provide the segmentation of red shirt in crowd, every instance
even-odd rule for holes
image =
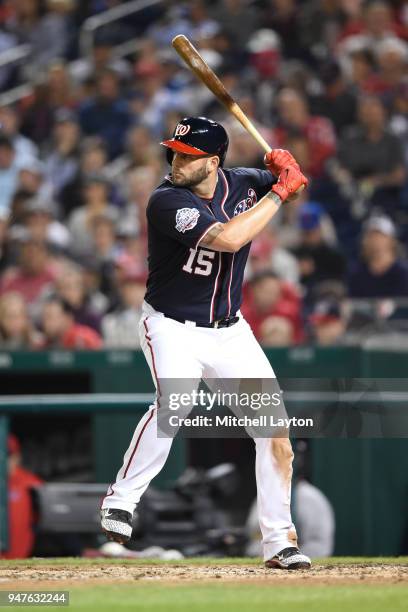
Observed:
[[[13,470],[8,479],[8,508],[9,530],[9,547],[7,552],[1,554],[0,556],[7,559],[26,558],[30,556],[34,542],[34,536],[33,525],[35,521],[30,491],[34,487],[42,485],[43,481],[33,473],[21,467],[17,466]]]
[[[328,118],[320,116],[311,116],[301,131],[308,144],[309,158],[308,174],[314,178],[321,176],[323,172],[325,163],[328,159],[334,155],[336,150],[336,138],[332,123]],[[286,148],[286,142],[289,135],[284,127],[277,127],[274,132],[275,139],[277,148]]]
[[[6,273],[0,283],[0,294],[12,291],[16,292],[22,295],[29,304],[34,303],[39,297],[46,287],[54,282],[56,278],[55,273],[51,270],[46,270],[41,274],[33,276],[26,275],[20,270],[17,268]]]
[[[103,342],[100,335],[90,327],[73,323],[63,335],[61,339],[58,343],[58,347],[68,349],[86,349],[93,350],[102,348]],[[41,348],[47,349],[53,346],[52,342],[45,341]]]
[[[300,298],[296,290],[290,283],[281,282],[281,293],[280,297],[271,309],[266,312],[259,312],[254,302],[249,284],[244,285],[243,292],[244,299],[241,308],[242,314],[249,324],[256,338],[260,341],[260,328],[262,324],[268,317],[273,316],[281,317],[289,320],[293,327],[293,338],[295,343],[303,342],[304,334],[301,316],[301,303]]]

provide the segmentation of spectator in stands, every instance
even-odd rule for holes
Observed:
[[[118,289],[119,289],[120,306],[110,314],[105,315],[102,322],[102,331],[106,347],[119,347],[140,348],[139,329],[139,325],[142,313],[141,309],[146,289],[146,277],[128,274],[121,278]]]
[[[283,208],[279,216],[274,224],[279,237],[279,245],[283,248],[292,250],[298,246],[302,240],[302,235],[300,223],[300,213],[306,203],[311,202],[303,192],[296,200],[290,203],[290,206]],[[320,220],[320,227],[322,232],[324,243],[334,247],[337,243],[336,229],[332,220],[323,207],[319,205],[319,210],[321,211]]]
[[[0,274],[2,274],[4,270],[8,263],[9,253],[9,220],[10,216],[7,212],[0,209]]]
[[[358,108],[359,124],[348,131],[341,140],[339,147],[338,158],[342,169],[341,182],[351,182],[355,181],[359,192],[372,206],[376,205],[382,208],[385,213],[388,209],[392,211],[399,199],[402,186],[406,177],[406,172],[404,166],[404,156],[402,144],[398,137],[388,131],[386,123],[386,113],[383,105],[378,97],[370,96],[363,96],[359,102]]]
[[[55,120],[52,137],[50,152],[45,161],[46,174],[53,188],[53,196],[57,199],[62,190],[76,175],[78,168],[78,163],[81,134],[76,114],[68,108],[61,108],[55,114]]]
[[[40,487],[43,482],[36,474],[22,467],[21,447],[19,442],[15,435],[9,434],[7,441],[8,469],[8,481],[7,483],[8,499],[9,543],[7,552],[0,553],[0,557],[7,559],[17,559],[30,557],[34,545],[35,537],[34,527],[36,518],[31,495],[32,488]]]
[[[356,19],[350,28],[347,24],[339,36],[341,48],[347,47],[350,48],[357,42],[362,43],[374,53],[377,51],[379,46],[384,40],[395,37],[407,37],[406,28],[396,21],[393,9],[387,1],[375,0],[364,5],[360,23]]]
[[[89,327],[74,323],[74,313],[72,308],[67,302],[58,297],[54,297],[47,300],[43,306],[41,320],[43,333],[45,338],[41,348],[59,348],[76,350],[81,349],[94,350],[102,347],[102,342],[101,338],[97,332]]]
[[[284,57],[289,59],[296,57],[302,57],[302,48],[298,34],[299,26],[299,12],[296,0],[272,0],[266,4],[262,18],[262,25],[267,28],[271,29],[279,35],[283,45]]]
[[[251,276],[262,270],[272,270],[278,277],[283,278],[294,285],[298,284],[299,278],[299,267],[296,258],[287,250],[281,247],[279,243],[279,233],[274,226],[269,226],[264,230],[253,240],[245,273],[246,275]]]
[[[33,196],[38,197],[44,200],[51,199],[53,190],[51,183],[47,180],[45,167],[44,163],[36,159],[27,159],[20,165],[18,189],[28,192]]]
[[[114,180],[120,183],[126,179],[126,175],[129,170],[134,170],[140,167],[149,168],[155,171],[157,176],[161,173],[163,164],[161,159],[157,156],[156,142],[153,138],[147,126],[137,125],[129,130],[127,136],[126,149],[125,153],[110,164],[107,169],[109,176]]]
[[[14,2],[15,17],[9,23],[9,27],[18,37],[20,43],[29,43],[32,49],[31,62],[36,68],[48,65],[53,59],[65,57],[69,47],[70,39],[70,21],[69,14],[74,7],[74,0],[46,0],[46,11],[42,11],[42,6],[39,0],[26,0],[22,2]]]
[[[45,79],[39,76],[34,84],[34,94],[30,99],[25,100],[22,127],[22,132],[38,145],[42,145],[49,140],[52,134],[55,113],[58,108],[73,108],[76,104],[76,93],[73,87],[66,65],[60,60],[56,59],[49,67]]]
[[[239,52],[244,48],[249,36],[260,26],[260,16],[255,6],[249,10],[247,4],[244,0],[223,0],[216,4],[211,14],[214,20],[220,24],[222,28],[232,40],[234,44],[234,48]]]
[[[219,29],[219,25],[214,20],[210,19],[208,12],[208,3],[203,0],[191,0],[188,9],[188,18],[192,27],[191,35],[193,40],[200,43],[211,38],[212,34]]]
[[[150,166],[141,166],[127,173],[126,180],[126,199],[127,203],[123,218],[132,226],[136,226],[141,234],[145,236],[147,232],[147,226],[146,209],[151,194],[157,183],[157,174],[154,168]]]
[[[17,190],[19,177],[19,167],[17,163],[14,147],[9,136],[2,132],[0,132],[0,182],[1,186],[0,193],[0,211],[3,216],[9,213],[14,193]]]
[[[322,115],[330,119],[339,137],[341,135],[345,127],[355,123],[357,106],[356,91],[348,82],[343,73],[340,64],[335,61],[327,61],[320,70],[319,75],[324,89],[321,94],[313,97],[311,105],[314,115]]]
[[[117,60],[113,45],[124,40],[125,23],[98,29],[91,54],[73,66],[54,55],[53,44],[66,49],[72,34],[65,29],[74,0],[25,0],[4,5],[10,31],[19,31],[22,41],[32,39],[52,61],[42,74],[35,74],[29,61],[16,66],[13,76],[29,80],[35,91],[14,105],[0,107],[0,271],[15,262],[14,245],[22,231],[24,243],[27,229],[35,240],[54,247],[47,258],[60,265],[62,256],[55,248],[67,249],[70,227],[75,235],[72,255],[87,266],[88,300],[98,294],[99,315],[120,305],[119,287],[125,277],[146,273],[146,204],[150,193],[168,170],[164,152],[158,152],[158,137],[171,132],[178,119],[189,114],[205,114],[226,124],[231,141],[226,165],[263,166],[261,150],[234,119],[230,123],[222,109],[167,49],[169,40],[180,31],[193,38],[211,63],[222,61],[221,77],[272,146],[289,148],[311,180],[308,198],[322,203],[319,212],[300,213],[304,197],[283,208],[272,229],[253,243],[247,274],[273,270],[281,277],[295,282],[301,267],[307,308],[318,300],[322,278],[343,280],[344,259],[339,253],[355,257],[363,219],[374,206],[397,219],[401,242],[408,239],[406,207],[407,188],[405,163],[408,158],[408,98],[406,85],[407,37],[401,2],[393,5],[375,0],[369,3],[326,0],[252,2],[227,0],[221,2],[163,3],[155,14],[162,16],[144,32],[138,15],[131,25],[139,34],[136,58]],[[299,341],[296,326],[290,318],[272,313],[258,324],[260,341],[272,345]],[[370,256],[350,268],[350,280],[357,269],[384,266],[390,255],[372,256],[372,247],[387,237],[368,238]],[[119,0],[106,0],[87,7],[88,3],[76,3],[77,24],[83,17],[117,4]],[[1,291],[14,269],[9,267],[0,283]],[[339,159],[336,155],[335,128],[340,140]],[[295,261],[281,248],[295,249]],[[118,226],[114,210],[122,212]],[[40,303],[41,289],[33,304]],[[404,268],[402,256],[395,261]]]
[[[79,83],[84,83],[89,80],[97,78],[107,69],[112,69],[123,78],[130,77],[130,67],[128,62],[124,59],[115,57],[113,54],[115,42],[115,36],[104,30],[96,30],[94,42],[89,56],[82,57],[71,66],[71,73],[74,80]]]
[[[357,49],[353,50],[346,56],[346,60],[350,64],[348,77],[351,85],[356,90],[358,94],[369,93],[372,88],[372,83],[377,77],[375,72],[376,64],[373,53],[365,47],[358,47]]]
[[[92,226],[94,219],[100,216],[108,216],[115,220],[117,219],[118,215],[117,209],[110,204],[109,199],[110,184],[104,176],[99,174],[88,177],[85,181],[83,191],[84,205],[73,211],[69,217],[68,224],[72,240],[71,246],[73,253],[80,255],[89,253],[92,242]]]
[[[14,350],[18,349],[23,350],[34,348],[40,343],[40,336],[35,330],[30,320],[24,298],[20,293],[10,291],[3,294],[0,298],[0,348],[3,350]]]
[[[116,272],[120,277],[122,272],[125,274],[135,274],[140,276],[146,274],[147,270],[146,251],[147,246],[146,237],[139,233],[139,229],[135,223],[130,223],[129,220],[119,222],[117,229],[117,237],[120,250],[115,259]]]
[[[56,219],[57,208],[55,202],[38,198],[31,198],[24,203],[22,215],[22,223],[34,240],[45,242],[55,249],[60,250],[65,250],[69,247],[70,241],[70,235],[67,227]]]
[[[117,300],[116,287],[114,284],[114,274],[116,262],[118,257],[122,252],[123,248],[117,235],[117,224],[115,220],[105,215],[101,215],[95,218],[91,226],[92,237],[90,254],[82,258],[82,263],[87,266],[91,257],[91,264],[98,276],[99,281],[98,288],[108,297],[111,304],[116,304]],[[127,225],[128,221],[124,218],[123,223]]]
[[[10,219],[12,219],[14,226],[20,224],[24,224],[25,209],[27,202],[33,198],[32,194],[26,191],[21,189],[17,189],[14,193],[11,204]],[[13,227],[10,227],[9,233],[13,231]]]
[[[40,18],[40,4],[39,0],[27,0],[13,3],[13,10],[7,22],[8,29],[16,34],[20,43],[30,42],[30,35],[38,26]]]
[[[121,308],[122,299],[119,290],[124,281],[127,277],[142,277],[146,275],[146,267],[133,259],[128,253],[124,252],[117,256],[108,279],[109,283],[109,289],[108,293],[111,299],[109,311],[114,311]]]
[[[152,165],[153,162],[157,160],[157,151],[155,146],[155,142],[150,131],[146,126],[138,125],[131,129],[128,136],[128,157],[129,167],[133,169],[141,166]]]
[[[377,54],[377,59],[379,68],[378,77],[375,90],[373,88],[373,93],[377,93],[381,95],[382,99],[387,106],[389,106],[401,83],[403,83],[408,63],[408,44],[397,38],[387,38],[378,45]]]
[[[309,320],[312,328],[312,341],[318,345],[323,346],[332,346],[338,344],[343,340],[346,329],[346,321],[344,316],[338,303],[327,301],[321,301],[316,304]]]
[[[361,261],[350,265],[348,283],[350,296],[358,298],[397,297],[408,296],[408,264],[399,257],[395,226],[390,218],[383,216],[369,218],[365,226],[361,246]]]
[[[101,315],[93,306],[92,299],[92,295],[86,291],[84,272],[80,267],[70,263],[66,263],[61,269],[55,284],[56,295],[66,302],[70,307],[76,323],[93,329],[99,333],[101,328]]]
[[[147,51],[150,55],[153,49],[159,47],[169,47],[173,38],[178,34],[183,34],[188,37],[191,37],[191,32],[192,28],[186,16],[182,5],[173,3],[169,8],[147,31],[147,40],[144,45],[148,47]]]
[[[104,174],[106,165],[108,160],[107,150],[104,141],[99,137],[88,137],[81,142],[80,153],[79,166],[74,176],[61,191],[59,198],[64,212],[64,217],[68,216],[75,209],[84,204],[84,186],[88,178],[96,175],[100,175]]]
[[[126,133],[130,126],[132,119],[126,101],[121,96],[119,75],[113,69],[105,69],[99,76],[97,80],[97,87],[96,96],[84,102],[81,106],[79,112],[80,125],[84,134],[91,135],[97,135],[104,139],[111,160],[123,152],[125,141]]]
[[[38,157],[38,148],[31,140],[19,133],[21,118],[16,107],[11,105],[0,107],[0,125],[3,133],[9,137],[14,147],[16,164],[20,166],[20,165],[28,160],[34,159]]]
[[[259,330],[259,340],[262,346],[267,347],[283,347],[292,346],[294,343],[294,327],[290,320],[281,316],[269,316],[261,324]]]
[[[92,309],[92,310],[97,316],[102,317],[109,309],[113,301],[113,295],[111,289],[111,282],[105,282],[103,274],[97,261],[93,258],[87,256],[82,259],[80,263],[82,271],[84,290],[88,298],[88,302]]]
[[[309,145],[310,164],[309,165],[309,173],[312,178],[316,178],[321,177],[325,169],[326,162],[335,154],[336,146],[336,138],[333,126],[330,120],[325,117],[319,116],[311,116],[309,110],[307,102],[304,96],[299,92],[289,88],[284,88],[279,93],[277,99],[277,107],[279,118],[279,122],[275,132],[276,146],[285,148],[287,140],[291,135],[297,133],[305,136]]]
[[[47,244],[43,241],[36,240],[27,233],[21,237],[17,265],[9,267],[4,273],[0,281],[0,294],[2,295],[7,292],[13,291],[22,295],[28,305],[34,305],[40,299],[43,294],[55,280],[56,274],[53,268]]]
[[[40,19],[37,26],[29,34],[29,41],[32,45],[33,49],[33,57],[36,67],[47,66],[54,58],[66,58],[69,54],[72,33],[71,29],[73,25],[71,19],[71,13],[75,6],[75,0],[46,0],[46,12]]]
[[[299,26],[298,35],[303,51],[303,56],[312,62],[321,61],[321,50],[325,49],[326,52],[334,48],[340,29],[342,23],[344,19],[344,14],[338,2],[333,2],[325,0],[311,0],[301,4],[299,8]]]
[[[278,81],[283,59],[281,48],[285,43],[275,30],[263,27],[251,35],[246,46],[248,53],[247,61],[248,65],[248,77],[245,85],[251,101],[250,111],[253,115],[256,109],[256,119],[263,123],[263,131],[270,123],[271,100],[275,98]],[[236,74],[232,84],[235,90],[234,95],[242,97],[242,90],[240,93],[241,80]],[[242,70],[240,66],[235,67],[235,63],[230,61],[230,77]]]
[[[116,237],[116,221],[107,215],[102,215],[94,218],[91,228],[92,238],[91,251],[95,259],[102,265],[106,264],[111,265],[119,251],[119,248]]]
[[[338,249],[327,243],[324,237],[321,223],[324,210],[317,202],[308,202],[301,207],[299,213],[299,225],[301,230],[300,243],[292,250],[299,264],[301,284],[309,291],[316,285],[321,282],[327,280],[340,280],[344,279],[346,263],[343,256]]]
[[[265,320],[271,317],[280,317],[285,319],[289,322],[292,329],[292,333],[287,335],[292,338],[295,343],[300,342],[303,338],[303,330],[301,318],[301,299],[296,289],[289,283],[282,281],[271,270],[265,270],[256,274],[244,288],[244,302],[241,310],[244,316],[250,325],[255,336],[260,340],[261,338],[261,327]]]
[[[408,82],[401,83],[395,93],[393,100],[393,113],[390,122],[390,129],[396,136],[400,138],[404,148],[405,167],[408,168]]]
[[[162,69],[160,63],[155,59],[142,59],[137,62],[135,66],[135,87],[133,93],[132,110],[135,117],[140,125],[146,126],[157,139],[164,137],[165,133],[165,125],[166,115],[169,111],[182,109],[186,108],[187,101],[184,97],[183,90],[177,93],[168,89],[165,80],[165,73]]]

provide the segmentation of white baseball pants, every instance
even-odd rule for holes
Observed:
[[[197,327],[193,324],[179,322],[166,317],[145,303],[143,316],[140,323],[141,345],[157,388],[157,380],[163,378],[179,378],[196,380],[198,386],[201,379],[276,378],[272,368],[246,321],[242,317],[234,326],[218,329]],[[291,518],[290,504],[293,455],[290,442],[287,438],[255,438],[256,452],[256,463],[255,467],[260,528],[263,536],[264,560],[269,559],[285,547],[297,545],[296,531]],[[160,408],[156,399],[139,422],[114,483],[110,486],[101,508],[116,508],[132,513],[151,480],[158,474],[164,465],[171,447],[172,438],[157,437],[157,412]]]

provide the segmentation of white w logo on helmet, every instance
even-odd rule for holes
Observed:
[[[186,125],[179,123],[176,127],[174,136],[183,136],[187,134],[190,131],[191,127],[190,125]]]

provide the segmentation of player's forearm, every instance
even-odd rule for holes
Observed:
[[[280,197],[275,193],[270,191],[252,208],[233,218],[225,224],[224,228],[228,239],[235,245],[237,250],[252,240],[257,234],[261,232],[270,221],[279,209],[282,203]]]
[[[214,226],[204,237],[199,246],[208,246],[214,250],[228,252],[236,252],[255,237],[268,223],[278,211],[281,204],[281,200],[277,194],[273,192],[269,192],[252,208],[233,218],[226,223],[220,223]]]

